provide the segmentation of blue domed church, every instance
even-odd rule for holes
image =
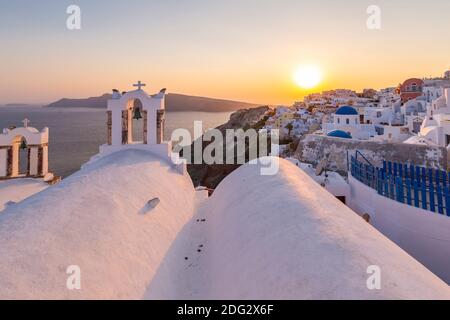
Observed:
[[[323,125],[323,130],[326,135],[330,137],[336,138],[347,139],[356,139],[365,140],[376,135],[375,127],[373,125],[361,124],[360,121],[360,117],[358,111],[352,106],[345,105],[338,108],[335,114],[333,115],[333,119],[332,123],[328,123]]]

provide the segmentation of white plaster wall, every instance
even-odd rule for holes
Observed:
[[[43,148],[43,158],[42,169],[43,175],[44,175],[48,173],[48,148],[49,147],[45,146]]]
[[[278,174],[271,176],[260,175],[261,165],[247,164],[234,171],[222,181],[204,207],[208,224],[201,228],[208,228],[207,249],[200,263],[204,262],[199,281],[193,281],[194,285],[204,280],[210,293],[205,296],[210,299],[400,299],[427,299],[426,294],[446,296],[432,286],[434,276],[423,278],[421,274],[430,272],[399,248],[312,180],[306,173],[284,159],[271,158],[263,160],[277,161],[279,168]],[[367,268],[370,264],[381,267],[382,290],[367,290]],[[442,283],[442,290],[449,291],[448,286]]]
[[[165,100],[163,92],[155,96],[150,96],[143,91],[135,90],[124,95],[119,99],[113,99],[108,101],[108,110],[112,112],[112,145],[117,146],[122,145],[122,110],[125,110],[129,101],[138,99],[141,101],[143,110],[147,111],[147,144],[157,144],[156,129],[157,111],[164,109],[164,102]],[[132,141],[132,133],[130,129],[128,136],[128,141]],[[130,124],[131,120],[129,116],[129,128],[131,128]]]
[[[7,173],[7,149],[0,149],[0,177],[5,177]]]
[[[411,135],[408,127],[408,132],[402,132],[402,129],[406,127],[390,126],[384,126],[384,134],[381,136],[376,137],[380,140],[393,143],[401,143],[411,137]],[[390,134],[391,136],[388,135]]]
[[[334,117],[334,124],[337,126],[343,126],[347,125],[351,126],[355,126],[359,124],[359,115],[339,115],[335,114]],[[349,120],[349,124],[346,123],[346,120]],[[339,118],[339,122],[338,124],[338,120]]]
[[[20,149],[19,151],[20,144],[14,144],[12,147],[12,158],[13,156],[12,165],[12,176],[14,177],[18,175],[19,173],[19,155]]]
[[[171,169],[171,165],[156,158],[147,152],[136,150],[124,150],[100,161],[86,166],[80,171],[57,184],[0,213],[0,299],[141,299],[146,289],[161,272],[160,267],[178,235],[194,214],[196,193],[189,175],[181,175]],[[66,268],[74,263],[81,267],[81,290],[68,290],[66,286]],[[177,278],[173,271],[174,266],[169,265],[166,273],[172,277],[164,279],[165,289],[178,285]],[[148,201],[156,197],[160,198],[160,204],[150,211],[147,206]],[[184,256],[189,253],[178,251],[176,262],[185,266]]]
[[[449,108],[450,106],[450,89],[446,88],[448,89],[445,89],[445,94],[447,105]]]
[[[128,149],[140,150],[152,153],[154,155],[162,159],[169,161],[171,158],[172,145],[171,142],[165,142],[165,143],[153,145],[137,144],[133,144],[116,146],[112,146],[105,144],[100,146],[100,152],[96,155],[91,158],[88,163],[98,160],[113,153]]]
[[[165,100],[164,95],[156,97],[153,97],[145,103],[143,103],[143,109],[147,111],[148,116],[147,127],[147,144],[157,144],[157,111],[165,109]]]
[[[157,144],[157,133],[156,129],[157,123],[156,124],[157,118],[156,110],[150,111],[149,109],[148,113],[147,128],[147,143],[150,144]]]
[[[128,130],[127,135],[127,143],[132,143],[133,141],[133,128],[132,126],[133,122],[133,118],[132,120],[133,114],[132,109],[128,109],[127,112],[127,126]]]
[[[349,178],[350,188],[350,194],[348,204],[354,211],[361,215],[365,213],[369,214],[371,218],[370,223],[376,228],[449,284],[450,284],[450,217],[445,216],[425,210],[402,204],[380,195],[374,190],[366,186],[350,176]]]
[[[33,176],[38,174],[38,148],[34,147],[30,149],[30,175],[32,175]]]
[[[20,144],[13,142],[18,137],[23,137],[28,145],[38,145],[47,144],[49,140],[49,129],[45,128],[40,132],[36,129],[32,127],[23,127],[10,130],[5,129],[1,135],[0,133],[0,146],[13,146],[12,176],[14,177],[19,174],[19,151]],[[6,150],[0,150],[0,177],[6,176],[6,167],[7,155]],[[37,164],[37,149],[35,152],[32,147],[30,162],[30,171],[31,175],[37,174],[38,165]],[[44,173],[48,172],[48,151],[45,151],[43,156],[44,158]],[[48,146],[43,148],[47,150]]]
[[[25,138],[28,144],[37,145],[45,143],[48,143],[49,129],[45,128],[40,132],[34,128],[30,127],[24,128],[26,127],[21,127],[8,131],[7,129],[4,133],[0,134],[0,145],[4,146],[11,145],[15,138],[21,136]]]
[[[112,110],[112,145],[121,145],[122,143],[122,109],[117,108]]]

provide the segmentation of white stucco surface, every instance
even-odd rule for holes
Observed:
[[[38,145],[48,143],[49,136],[49,132],[48,128],[44,128],[40,133],[37,129],[30,127],[19,127],[11,130],[7,129],[3,129],[3,131],[0,135],[0,146],[4,146],[11,145],[16,137],[24,137],[28,144],[34,145]]]
[[[280,160],[280,172],[274,176],[261,176],[259,166],[247,164],[235,171],[222,182],[208,201],[204,202],[192,220],[183,228],[161,266],[161,270],[147,290],[146,298],[159,299],[444,299],[450,298],[450,289],[442,281],[327,192],[304,172],[286,160]],[[381,268],[382,290],[368,290],[366,283],[368,277],[367,268],[374,264]],[[172,271],[173,278],[169,275],[168,270]]]
[[[210,297],[224,299],[376,299],[450,299],[450,288],[419,263],[317,184],[305,173],[288,161],[280,160],[280,172],[274,176],[261,176],[257,165],[245,165],[228,176],[215,191],[210,203],[210,212],[215,212],[209,216],[210,230],[209,258],[211,279],[210,284]],[[370,291],[366,287],[367,269],[371,265],[378,265],[382,271],[382,289]]]
[[[325,170],[319,175],[316,174],[316,171],[311,164],[303,163],[297,159],[293,158],[289,158],[285,159],[292,163],[302,170],[307,174],[316,182],[323,187],[329,192],[333,195],[337,197],[343,197],[348,198],[350,191],[349,185],[341,175],[335,172]]]
[[[386,197],[380,195],[374,190],[366,186],[350,176],[349,181],[351,190],[348,205],[359,214],[369,214],[371,224],[414,257],[449,284],[450,284],[450,217],[442,215],[411,206],[399,203]]]
[[[164,110],[165,106],[165,92],[163,89],[159,94],[153,95],[149,95],[143,90],[136,90],[125,93],[124,95],[108,100],[107,110],[112,112],[112,124],[111,141],[113,146],[122,146],[122,111],[127,110],[131,113],[131,108],[129,104],[138,99],[142,104],[142,109],[148,112],[147,127],[147,141],[149,145],[157,144],[157,127],[156,129],[157,113],[158,110]],[[128,142],[132,143],[132,137],[131,130],[128,131]],[[131,128],[131,117],[128,118],[128,127]]]
[[[211,198],[205,199],[205,191],[195,191],[189,176],[180,174],[171,163],[148,152],[130,149],[117,152],[86,165],[82,170],[56,185],[4,211],[0,217],[0,298],[77,299],[306,299],[450,299],[450,289],[442,281],[318,185],[305,173],[290,162],[280,159],[280,172],[273,176],[262,176],[260,165],[247,164],[235,171],[220,184]],[[75,264],[81,268],[81,291],[66,289],[67,267]],[[368,290],[366,283],[368,278],[367,269],[371,264],[381,267],[381,290]],[[152,210],[147,204],[149,200],[156,205]]]
[[[26,143],[30,151],[29,164],[29,176],[43,176],[48,173],[48,153],[49,131],[47,127],[39,131],[35,128],[31,127],[19,127],[10,130],[6,128],[0,134],[0,161],[0,177],[16,177],[20,176],[19,167],[19,156],[20,144],[22,140]],[[8,153],[5,147],[12,147],[12,159],[10,159],[12,166],[12,171],[8,174]],[[39,163],[38,148],[42,148],[41,172],[39,172]],[[23,121],[27,123],[28,119]]]
[[[194,212],[195,190],[189,176],[179,174],[167,161],[156,158],[146,151],[126,150],[98,160],[60,183],[4,211],[0,216],[0,299],[132,299],[141,298],[176,236]],[[81,268],[81,290],[67,290],[66,283],[68,276],[65,271],[73,264]],[[160,200],[159,204],[150,211],[146,202],[156,198]]]
[[[6,203],[11,202],[17,203],[27,198],[32,195],[41,191],[47,188],[48,184],[41,179],[22,178],[20,179],[15,179],[0,181],[0,212],[4,210]]]

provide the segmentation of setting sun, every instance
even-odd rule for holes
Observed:
[[[315,87],[321,82],[322,78],[322,73],[319,67],[314,65],[307,65],[299,67],[295,72],[294,75],[294,80],[296,84],[300,87],[304,89],[310,89]]]

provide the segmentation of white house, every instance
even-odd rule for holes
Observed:
[[[409,139],[404,143],[419,144],[424,144],[443,147],[448,147],[450,143],[450,89],[446,88],[443,95],[441,96],[428,105],[426,115],[418,135]]]
[[[385,124],[389,124],[391,118],[393,114],[393,112],[392,108],[388,107],[382,107],[374,108],[368,107],[364,109],[364,120],[366,124],[372,124],[376,125]]]
[[[279,117],[277,116],[282,116],[284,114],[293,112],[294,111],[290,108],[286,106],[278,106],[276,109],[276,116]]]
[[[444,88],[439,86],[438,87],[434,86],[424,86],[423,88],[423,92],[427,102],[431,103],[434,100],[438,98],[444,94]]]
[[[390,143],[401,143],[408,139],[412,136],[412,134],[408,125],[397,126],[391,125],[384,125],[381,129],[381,134],[374,137],[373,140],[378,141],[380,141]]]

